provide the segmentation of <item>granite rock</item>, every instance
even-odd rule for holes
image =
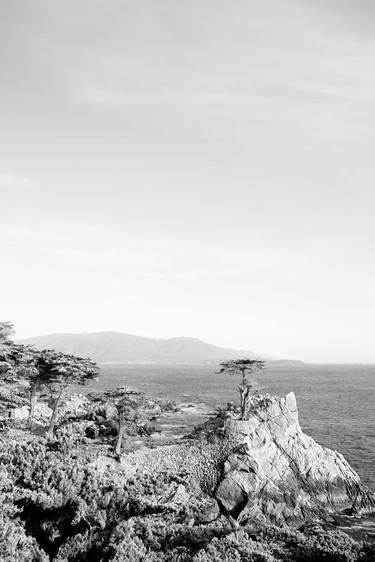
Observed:
[[[257,395],[249,398],[246,408],[245,421],[229,418],[225,421],[224,436],[228,443],[230,452],[224,463],[223,476],[216,490],[215,496],[225,511],[240,520],[250,520],[288,522],[304,520],[308,517],[346,510],[353,513],[361,514],[375,512],[375,499],[373,493],[361,484],[360,478],[340,453],[321,446],[309,436],[303,433],[299,423],[295,395],[291,392],[284,398]]]

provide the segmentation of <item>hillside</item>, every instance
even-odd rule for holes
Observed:
[[[179,337],[167,339],[156,339],[138,336],[117,332],[100,332],[96,333],[82,333],[78,334],[58,333],[20,340],[21,343],[34,345],[39,348],[52,348],[67,353],[76,354],[82,356],[87,356],[100,363],[126,363],[130,362],[191,364],[214,363],[233,358],[246,357],[255,358],[259,356],[250,351],[228,349],[209,344],[195,338],[185,337]]]

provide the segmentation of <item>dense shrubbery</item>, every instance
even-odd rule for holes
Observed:
[[[133,540],[144,543],[143,548],[151,549],[154,535],[158,537],[154,546],[160,551],[173,537],[173,529],[178,536],[185,520],[193,515],[192,506],[173,502],[173,491],[185,477],[173,472],[159,471],[155,476],[146,472],[134,478],[125,480],[119,472],[110,470],[103,476],[89,466],[94,456],[87,455],[74,453],[74,447],[63,440],[55,446],[55,442],[48,442],[43,439],[32,439],[19,443],[14,443],[3,438],[0,444],[1,487],[4,503],[4,525],[16,524],[19,544],[26,541],[25,534],[36,539],[45,552],[57,559],[66,557],[73,560],[109,559],[125,548],[123,534],[128,538],[132,534],[130,545]],[[138,529],[140,537],[132,532],[133,527]],[[67,453],[68,444],[73,453]],[[19,510],[17,518],[15,510]]]

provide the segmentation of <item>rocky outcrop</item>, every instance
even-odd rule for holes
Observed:
[[[240,421],[229,417],[224,423],[224,438],[228,443],[230,452],[224,463],[222,478],[216,490],[215,496],[225,511],[241,521],[252,520],[262,522],[271,520],[289,523],[304,520],[310,516],[322,516],[329,513],[347,510],[359,514],[375,512],[375,498],[371,491],[362,485],[358,476],[341,454],[321,446],[310,437],[304,434],[299,424],[297,407],[294,393],[290,393],[284,398],[261,396],[251,397],[247,404],[245,420]]]

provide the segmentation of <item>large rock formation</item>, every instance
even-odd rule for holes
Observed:
[[[310,437],[304,434],[299,424],[297,407],[294,393],[290,393],[284,398],[261,396],[252,397],[247,405],[246,420],[240,421],[230,417],[225,421],[224,432],[224,439],[228,441],[230,453],[225,462],[223,477],[216,491],[216,498],[226,511],[241,521],[252,520],[262,522],[267,520],[289,522],[301,521],[312,516],[322,516],[328,513],[349,510],[353,513],[367,513],[375,511],[375,499],[373,494],[361,484],[360,479],[341,454],[321,446]]]

